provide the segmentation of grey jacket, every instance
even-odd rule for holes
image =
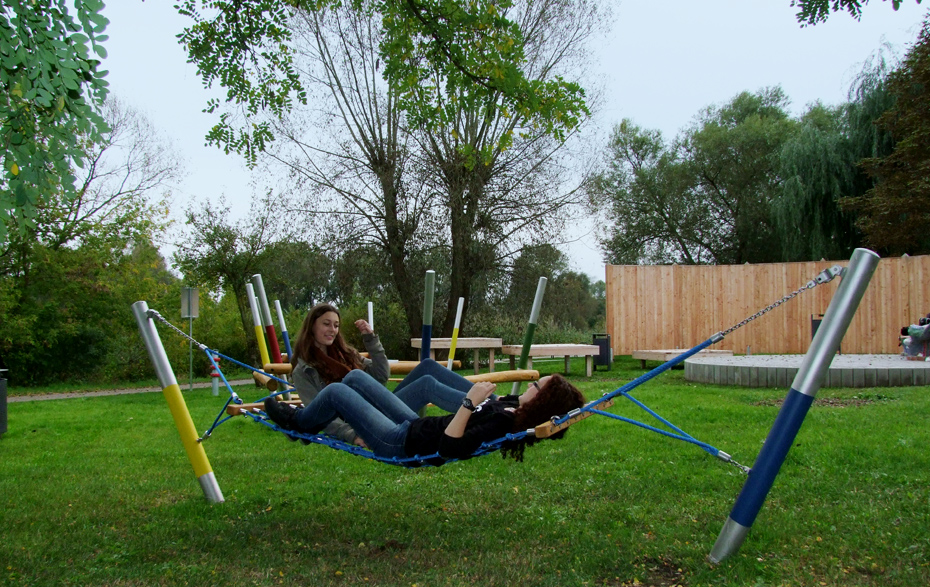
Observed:
[[[364,334],[362,339],[370,358],[363,358],[364,370],[380,383],[385,384],[389,380],[390,368],[385,352],[377,334]],[[297,364],[291,375],[293,384],[304,405],[308,405],[318,394],[325,385],[316,369],[299,359]],[[337,418],[324,429],[323,433],[340,439],[350,444],[354,442],[357,435],[352,427],[341,419]]]

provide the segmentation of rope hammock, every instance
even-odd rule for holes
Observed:
[[[840,267],[832,267],[821,272],[807,284],[726,330],[715,334],[706,340],[646,373],[578,409],[527,430],[511,433],[497,439],[483,443],[471,456],[475,457],[497,452],[507,441],[516,441],[531,436],[547,438],[590,416],[598,415],[628,423],[670,438],[695,445],[715,457],[738,468],[744,473],[749,473],[749,468],[733,460],[730,455],[707,443],[697,440],[631,396],[630,391],[670,369],[710,346],[724,339],[726,335],[760,317],[803,292],[830,281],[840,273]],[[210,363],[219,375],[229,393],[229,398],[208,430],[198,439],[198,443],[210,437],[217,427],[237,415],[243,415],[271,429],[282,433],[292,440],[299,440],[305,444],[318,444],[383,463],[408,467],[435,466],[456,461],[441,457],[438,453],[401,458],[397,457],[381,457],[366,449],[323,434],[306,434],[282,428],[270,420],[263,410],[264,400],[290,391],[293,387],[288,381],[222,354],[205,346],[171,323],[155,310],[149,309],[149,316],[159,321],[204,351]],[[219,358],[283,384],[283,391],[273,392],[252,403],[245,403],[234,390],[215,359]],[[664,425],[668,430],[605,411],[612,406],[617,396],[623,396]],[[299,404],[299,399],[282,403]]]

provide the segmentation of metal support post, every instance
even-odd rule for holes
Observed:
[[[168,404],[186,452],[206,498],[211,502],[220,503],[224,502],[223,494],[216,480],[208,459],[201,443],[198,442],[198,435],[159,336],[153,320],[148,315],[149,310],[146,301],[137,301],[132,307],[142,337],[162,388],[163,394]]]
[[[781,409],[738,497],[708,557],[709,561],[716,564],[735,553],[740,547],[757,516],[815,397],[872,277],[879,260],[878,254],[862,248],[855,250],[848,267],[842,272],[842,281],[838,287],[799,369]]]

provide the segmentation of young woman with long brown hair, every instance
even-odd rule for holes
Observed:
[[[341,382],[352,370],[362,370],[382,385],[387,382],[390,372],[389,364],[382,344],[367,321],[359,319],[354,323],[362,336],[363,343],[369,354],[369,358],[362,357],[359,352],[345,341],[340,331],[341,317],[337,307],[324,303],[313,307],[306,316],[292,350],[292,382],[303,403],[308,406],[326,385]],[[326,425],[325,433],[349,443],[364,445],[351,426],[338,418]]]

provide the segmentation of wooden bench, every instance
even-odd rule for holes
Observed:
[[[596,345],[574,344],[535,344],[530,346],[527,368],[532,368],[532,358],[541,356],[564,357],[565,363],[564,373],[569,374],[570,357],[584,357],[586,377],[591,377],[593,373],[593,356],[600,354],[601,348]],[[505,355],[510,355],[510,368],[515,369],[515,358],[522,355],[523,345],[503,345],[501,352]]]
[[[632,358],[640,360],[642,369],[646,369],[646,360],[655,361],[666,362],[688,351],[690,349],[665,349],[663,350],[637,350],[632,353]],[[712,350],[704,349],[694,356],[733,356],[733,352],[729,350]]]
[[[489,355],[489,371],[494,373],[494,362],[495,350],[502,346],[502,339],[498,338],[464,337],[458,337],[456,344],[456,349],[474,349],[474,368],[475,374],[479,374],[479,349],[488,349]],[[451,349],[451,338],[430,338],[430,358],[435,359],[435,349]],[[422,348],[422,338],[411,338],[411,347],[418,349]]]

